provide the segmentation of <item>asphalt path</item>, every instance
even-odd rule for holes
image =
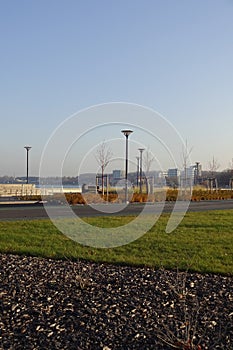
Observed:
[[[69,217],[74,214],[80,217],[103,216],[117,216],[139,215],[145,208],[145,204],[134,203],[126,206],[122,210],[122,205],[117,204],[113,205],[104,204],[95,206],[88,206],[80,205],[72,206],[58,205],[48,206],[49,212],[55,217]],[[0,221],[29,220],[40,219],[44,219],[48,218],[48,214],[43,204],[33,203],[35,204],[0,204]],[[220,210],[233,209],[233,200],[216,200],[212,201],[189,202],[188,212],[199,212],[213,210]],[[164,203],[146,204],[146,213],[171,213],[174,208],[174,202],[168,202]],[[177,211],[183,211],[182,207],[175,210]],[[183,203],[186,206],[187,202]]]

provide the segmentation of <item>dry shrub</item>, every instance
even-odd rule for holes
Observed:
[[[197,201],[204,200],[223,200],[232,199],[233,197],[233,191],[229,190],[212,190],[212,191],[205,189],[207,190],[198,190],[194,189],[192,195],[192,200],[199,200]]]
[[[86,202],[81,193],[70,193],[65,195],[67,202],[72,205],[79,204],[86,204]]]
[[[88,193],[83,194],[79,193],[70,193],[65,195],[68,203],[72,205],[79,204],[102,203],[107,201],[113,203],[122,203],[125,199],[125,194],[123,190],[121,193],[111,192],[107,195],[102,196],[102,194]],[[211,191],[203,189],[194,189],[192,193],[192,197],[190,199],[190,195],[189,190],[186,194],[185,192],[177,199],[197,201],[208,200],[222,200],[233,199],[233,191],[229,190],[217,190]],[[178,189],[168,189],[165,193],[165,190],[157,191],[154,194],[138,193],[129,194],[129,201],[132,203],[159,202],[164,200],[169,201],[176,201],[178,196]],[[54,200],[58,199],[55,195],[50,199]],[[59,199],[61,196],[59,194]]]
[[[136,202],[141,203],[150,202],[154,202],[155,200],[155,196],[154,194],[138,193],[134,193],[132,198],[131,202]]]
[[[178,194],[178,190],[176,189],[168,189],[166,195],[166,201],[176,201],[177,199]]]

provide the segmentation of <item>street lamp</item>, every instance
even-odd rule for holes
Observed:
[[[33,147],[29,146],[25,146],[24,148],[26,149],[27,155],[27,178],[26,183],[28,184],[29,183],[28,178],[29,178],[28,175],[28,167],[29,169],[28,165],[29,161],[29,156],[28,158],[29,150]]]
[[[133,131],[131,130],[122,130],[121,132],[123,133],[126,138],[126,147],[125,170],[125,201],[127,204],[128,200],[128,138],[131,133],[133,133]]]
[[[138,156],[136,157],[137,161],[137,182],[136,180],[137,187],[138,189],[139,179],[139,165],[140,157]]]
[[[140,148],[138,149],[140,153],[140,193],[142,193],[142,154],[145,149],[144,148]]]

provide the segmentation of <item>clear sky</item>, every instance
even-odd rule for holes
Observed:
[[[80,1],[76,0],[0,0],[0,46],[1,50],[0,99],[1,126],[0,151],[0,175],[25,176],[26,153],[23,147],[28,144],[32,146],[30,153],[30,175],[38,175],[39,164],[43,148],[54,129],[69,116],[84,108],[97,104],[118,101],[134,103],[150,107],[165,116],[175,127],[192,148],[191,157],[193,161],[200,161],[205,169],[214,155],[223,169],[228,167],[233,157],[232,141],[233,121],[233,0],[227,0],[91,0]],[[90,160],[85,170],[92,171],[95,162]],[[71,168],[70,175],[76,174]]]

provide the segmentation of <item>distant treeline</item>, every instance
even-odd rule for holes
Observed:
[[[217,179],[218,187],[221,188],[228,188],[230,181],[233,177],[233,169],[227,169],[220,172],[216,172],[202,171],[202,175],[198,182],[199,184],[206,185],[205,182],[209,177],[213,177]],[[79,186],[79,178],[82,178],[80,183],[89,183],[90,181],[94,183],[95,181],[95,174],[83,174],[79,176],[73,177],[66,176],[62,177],[62,185],[70,185]],[[13,184],[26,183],[26,177],[17,177],[9,176],[5,175],[0,177],[0,183],[5,184]],[[49,177],[47,178],[43,178],[43,184],[55,185],[60,182],[60,177]],[[29,183],[37,185],[39,184],[39,177],[29,176]],[[130,180],[134,183],[136,178],[136,173],[129,173],[128,175]],[[166,179],[168,186],[169,184],[169,179]],[[174,179],[170,179],[173,181],[174,183]]]
[[[16,177],[16,178],[9,176],[4,176],[0,177],[0,183],[5,184],[15,184],[26,183],[26,177]],[[79,184],[78,179],[78,177],[63,177],[62,180],[62,184],[65,185],[77,185]],[[60,182],[60,178],[56,177],[49,177],[47,178],[43,178],[43,182],[44,184],[48,183],[49,185],[58,184],[56,183]],[[30,177],[29,175],[29,183],[32,184],[38,185],[40,182],[39,177]]]

